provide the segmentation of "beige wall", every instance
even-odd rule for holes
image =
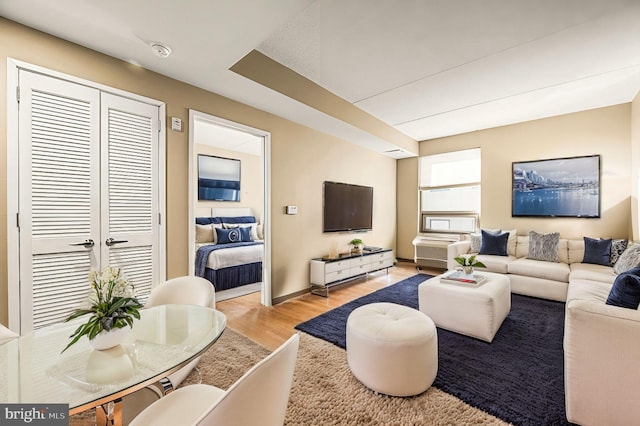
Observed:
[[[632,177],[631,202],[632,232],[632,238],[636,241],[640,239],[640,226],[638,217],[639,211],[638,203],[640,202],[638,195],[640,190],[640,103],[640,91],[631,104],[631,134],[632,166]]]
[[[209,208],[216,207],[247,207],[251,208],[254,215],[259,221],[262,217],[263,199],[263,170],[262,157],[235,151],[231,151],[208,145],[198,144],[194,144],[194,156],[193,160],[194,180],[196,188],[194,188],[194,196],[196,199],[196,207],[205,207]],[[203,201],[197,200],[198,154],[204,154],[227,158],[237,159],[241,161],[241,194],[239,202]]]
[[[631,209],[631,104],[624,104],[615,106],[587,111],[421,142],[419,155],[425,155],[478,147],[482,148],[482,187],[481,226],[490,228],[517,229],[519,235],[525,235],[531,230],[542,232],[559,231],[562,237],[579,239],[583,236],[602,237],[631,237],[630,213]],[[551,218],[511,218],[511,172],[512,162],[588,155],[601,154],[601,219]],[[398,191],[399,221],[415,221],[416,209],[400,209],[405,205],[415,205],[415,194],[402,195]],[[398,252],[403,253],[411,249],[411,234],[398,234]],[[409,172],[402,172],[408,179],[404,181],[399,178],[399,187],[406,185],[415,185]],[[415,164],[401,161],[399,167],[413,168]]]
[[[389,247],[395,247],[396,199],[396,162],[392,159],[237,102],[137,67],[127,63],[0,18],[0,59],[5,64],[8,57],[166,102],[167,117],[176,116],[188,124],[188,110],[192,109],[271,132],[272,260],[272,297],[277,298],[307,289],[309,285],[309,258],[326,255],[332,245],[341,245],[351,240],[351,235],[322,235],[321,207],[322,181],[333,180],[374,186],[375,203],[374,231],[361,236],[367,244]],[[167,275],[172,278],[188,272],[188,197],[186,189],[188,184],[188,128],[176,133],[167,128]],[[6,64],[0,67],[0,201],[0,223],[7,223],[6,204],[6,155],[7,141],[6,107],[7,103]],[[0,224],[0,322],[7,323],[7,278],[6,227]],[[283,207],[289,204],[298,205],[299,213],[295,216],[284,216]]]
[[[397,214],[398,218],[397,227],[397,257],[403,259],[414,259],[414,248],[411,242],[417,234],[418,230],[418,157],[398,160],[398,169],[397,178],[398,182],[397,197]]]

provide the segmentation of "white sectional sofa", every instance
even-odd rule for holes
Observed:
[[[616,277],[611,266],[582,263],[585,245],[583,240],[576,240],[560,239],[558,245],[558,256],[559,262],[550,262],[526,258],[529,252],[529,236],[514,236],[512,241],[507,245],[507,256],[489,255],[478,254],[477,259],[486,265],[486,268],[478,268],[478,270],[507,274],[510,279],[512,293],[520,294],[559,301],[566,301],[570,280],[584,280],[606,283],[610,288]],[[457,255],[470,254],[471,242],[467,240],[448,245],[447,267],[451,270],[459,266],[454,259]]]
[[[508,247],[508,256],[478,255],[477,259],[487,266],[486,270],[506,274],[510,280],[512,292],[525,295],[566,302],[565,313],[564,357],[565,361],[565,398],[567,419],[573,423],[583,425],[624,425],[637,424],[640,420],[640,406],[634,398],[640,391],[640,369],[636,366],[640,355],[640,310],[607,305],[606,301],[617,276],[611,266],[582,263],[585,247],[584,240],[560,239],[558,246],[558,263],[527,259],[529,236],[518,236]],[[449,245],[448,250],[448,268],[453,269],[458,266],[453,257],[469,253],[471,241],[462,241]]]

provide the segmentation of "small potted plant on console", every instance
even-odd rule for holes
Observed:
[[[352,239],[348,244],[352,246],[351,253],[352,254],[362,254],[362,247],[364,244],[362,240],[355,238],[357,239]]]

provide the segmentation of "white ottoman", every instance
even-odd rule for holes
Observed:
[[[419,310],[430,317],[438,327],[486,341],[491,342],[502,323],[510,311],[511,301],[510,285],[509,278],[501,274],[485,272],[474,272],[478,274],[486,276],[487,280],[479,286],[441,282],[439,276],[427,280],[419,286]]]
[[[415,309],[391,303],[373,303],[356,308],[348,317],[346,328],[346,343],[348,365],[355,377],[369,388],[377,392],[394,396],[410,396],[420,394],[429,388],[435,379],[438,367],[437,333],[434,322],[426,315]]]

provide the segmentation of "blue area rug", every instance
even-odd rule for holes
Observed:
[[[439,367],[434,386],[461,399],[469,404],[515,425],[568,425],[565,413],[563,359],[564,303],[512,294],[512,305],[510,313],[501,326],[492,343],[482,341],[438,328]],[[346,345],[346,320],[351,311],[365,304],[380,302],[392,302],[418,309],[418,285],[431,276],[420,274],[355,300],[298,325],[296,329],[330,342],[344,349]]]

